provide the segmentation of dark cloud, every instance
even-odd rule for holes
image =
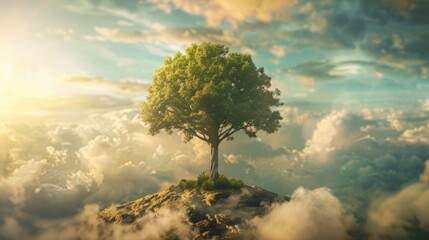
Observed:
[[[429,20],[429,17],[427,13],[429,10],[429,2],[422,0],[407,0],[403,1],[393,0],[377,1],[365,0],[361,0],[360,3],[361,9],[361,13],[370,18],[376,20],[380,24],[387,24],[390,22],[397,22],[411,24],[428,24]]]
[[[284,68],[283,70],[292,76],[305,77],[314,80],[350,79],[364,76],[369,79],[389,77],[394,77],[401,80],[411,77],[418,77],[422,76],[422,66],[416,65],[413,67],[408,68],[404,66],[400,67],[396,67],[392,65],[393,63],[381,61],[379,62],[374,61],[356,60],[333,61],[326,59],[327,60],[319,61],[311,60],[289,67]],[[379,82],[370,82],[368,85],[380,83]],[[395,80],[390,80],[391,84],[395,84]],[[399,61],[397,64],[401,64]],[[356,90],[353,87],[352,90]]]
[[[396,29],[390,29],[386,32],[378,33],[374,31],[368,33],[362,45],[362,49],[364,50],[376,59],[378,59],[379,63],[386,65],[394,70],[390,72],[394,74],[400,72],[403,77],[407,76],[416,76],[424,79],[428,79],[428,75],[427,70],[429,66],[429,62],[427,59],[427,54],[429,54],[429,48],[426,43],[429,41],[429,36],[424,29],[428,29],[426,28]]]
[[[297,7],[300,11],[294,11],[294,20],[299,22],[301,21],[305,23],[311,22],[311,16],[317,13],[324,17],[320,19],[325,22],[323,30],[319,37],[332,38],[331,41],[337,41],[337,44],[344,47],[353,47],[354,43],[358,43],[367,33],[374,29],[382,30],[395,29],[400,31],[413,29],[415,33],[425,33],[424,28],[414,28],[413,24],[418,24],[422,26],[429,24],[429,18],[427,14],[429,10],[429,5],[427,1],[413,0],[400,1],[394,0],[378,1],[362,0],[353,2],[337,1],[331,1],[332,4],[326,4],[323,2],[303,1]],[[394,27],[397,23],[402,24],[401,28]],[[315,42],[324,41],[316,37]]]
[[[390,238],[401,239],[423,239],[429,234],[429,227],[428,208],[424,203],[429,200],[429,187],[428,183],[429,163],[429,159],[426,163],[426,168],[420,177],[420,180],[402,188],[399,192],[392,194],[377,197],[372,200],[367,217],[367,222],[365,228],[372,238],[377,239],[386,239]]]
[[[429,41],[429,36],[427,30],[429,23],[429,18],[427,12],[429,12],[429,3],[426,1],[413,0],[401,1],[392,0],[380,1],[374,1],[362,0],[360,6],[360,14],[373,24],[366,32],[364,39],[360,45],[365,51],[373,56],[379,62],[401,70],[404,74],[402,75],[410,74],[422,78],[429,78],[425,72],[429,65],[427,58],[429,48],[426,43]]]
[[[355,2],[333,1],[331,5],[322,2],[302,1],[296,5],[291,13],[291,19],[274,18],[271,23],[257,22],[245,22],[240,25],[243,29],[243,35],[251,40],[252,47],[266,47],[281,43],[287,46],[290,51],[306,48],[315,48],[322,51],[329,49],[337,50],[344,49],[357,49],[367,54],[372,58],[359,63],[364,67],[382,72],[383,74],[403,78],[414,77],[428,79],[428,72],[429,64],[427,57],[429,48],[425,42],[429,41],[427,31],[429,20],[426,13],[429,12],[428,3],[424,1],[368,1],[364,0]],[[335,78],[329,71],[339,64],[330,59],[322,60],[311,60],[297,65],[297,70],[306,71],[310,76],[318,79]],[[273,38],[266,38],[266,36],[276,36]]]
[[[230,15],[230,11],[244,3],[231,4],[211,0],[207,5],[182,1],[175,2],[155,1],[150,4],[168,12],[172,12],[173,6],[190,14],[205,16],[207,21],[212,24],[208,27],[158,26],[154,23],[149,23],[135,12],[136,5],[119,7],[112,4],[108,7],[97,7],[103,11],[121,18],[148,26],[149,30],[126,31],[109,27],[95,27],[96,34],[86,36],[87,40],[102,41],[109,41],[123,43],[143,43],[157,44],[162,42],[182,45],[194,42],[210,41],[227,45],[233,47],[240,47],[269,50],[273,45],[285,45],[289,51],[300,50],[304,48],[313,48],[321,51],[330,50],[357,49],[366,53],[372,58],[363,65],[375,71],[380,71],[385,75],[399,76],[403,78],[411,76],[425,79],[429,78],[429,63],[426,57],[429,53],[427,28],[429,21],[426,13],[429,11],[428,2],[412,0],[400,1],[395,0],[377,1],[362,0],[350,2],[337,0],[316,2],[304,0],[288,3],[281,1],[277,1],[270,6],[260,3],[264,8],[261,14],[255,17],[248,13],[241,17]],[[317,79],[336,77],[328,71],[338,64],[329,59],[320,61],[320,57],[316,60],[312,60],[296,65],[302,67],[307,67],[309,74],[317,75]],[[210,9],[209,13],[202,10],[209,6],[219,10],[215,13]],[[249,3],[249,9],[238,9],[238,13],[253,9],[253,4]],[[232,25],[232,27],[225,27],[219,23],[224,22]],[[284,8],[274,8],[277,4]]]
[[[294,75],[309,77],[315,80],[324,79],[334,79],[338,77],[334,75],[333,76],[331,72],[336,66],[337,65],[327,60],[324,61],[310,61],[296,65],[292,67],[285,68],[284,70],[288,72],[289,74]]]
[[[348,148],[338,150],[332,157],[336,159],[340,162],[339,174],[345,177],[350,184],[354,185],[366,190],[374,189],[392,192],[399,190],[404,185],[416,180],[424,167],[424,163],[429,156],[428,152],[425,145],[414,145],[386,142],[376,142],[372,140],[362,140]]]

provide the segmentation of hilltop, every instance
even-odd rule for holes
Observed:
[[[100,217],[109,223],[130,224],[135,224],[143,217],[148,214],[157,213],[163,210],[167,210],[180,211],[185,213],[185,222],[193,231],[193,239],[239,239],[246,238],[246,222],[254,217],[264,215],[273,203],[281,203],[291,199],[286,196],[282,196],[268,191],[258,187],[245,185],[240,181],[234,180],[226,182],[222,185],[217,182],[208,185],[203,183],[197,181],[189,180],[183,180],[176,186],[172,186],[168,189],[135,200],[118,206],[113,206],[105,209],[99,213]],[[173,231],[165,234],[165,239],[178,239]],[[225,180],[224,175],[219,178]]]

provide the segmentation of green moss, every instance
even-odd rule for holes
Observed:
[[[179,187],[184,190],[187,189],[192,189],[196,187],[196,182],[197,181],[193,180],[182,179],[179,183],[178,187]]]
[[[210,180],[209,173],[205,172],[201,173],[197,178],[197,187],[200,188],[202,187],[204,183]]]
[[[221,174],[219,174],[218,178],[214,181],[210,180],[209,173],[205,172],[204,172],[198,176],[196,180],[190,180],[182,179],[179,183],[178,187],[182,189],[183,190],[188,189],[192,189],[196,188],[201,190],[210,191],[220,190],[235,189],[239,189],[244,186],[244,183],[240,180],[238,180],[234,178],[228,179],[225,175]]]

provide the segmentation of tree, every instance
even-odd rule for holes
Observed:
[[[143,121],[149,124],[149,133],[154,135],[163,130],[171,134],[175,130],[183,132],[187,142],[195,137],[209,144],[211,149],[210,178],[214,181],[218,176],[218,164],[219,144],[224,140],[233,140],[232,134],[242,130],[250,137],[256,137],[256,133],[261,130],[271,133],[275,132],[280,126],[279,121],[282,119],[279,112],[270,109],[282,105],[279,99],[280,91],[277,89],[270,91],[271,78],[264,73],[264,69],[255,67],[250,55],[244,55],[240,53],[229,53],[229,49],[222,45],[210,43],[203,43],[199,45],[193,44],[188,47],[184,53],[178,52],[172,57],[167,57],[161,67],[155,71],[147,99],[141,106]]]

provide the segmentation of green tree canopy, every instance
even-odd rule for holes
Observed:
[[[187,142],[195,137],[208,143],[211,148],[211,179],[217,178],[218,172],[218,146],[224,139],[233,140],[232,135],[242,129],[250,137],[256,137],[257,132],[262,130],[268,133],[274,133],[280,126],[281,117],[278,111],[274,111],[270,108],[282,105],[279,99],[280,91],[277,89],[270,91],[271,78],[266,75],[263,68],[257,68],[249,55],[238,53],[229,53],[229,49],[222,45],[209,43],[191,44],[184,53],[178,52],[172,57],[167,57],[161,67],[157,69],[153,76],[153,80],[149,88],[149,94],[142,106],[142,115],[143,121],[149,124],[149,133],[154,135],[165,129],[169,134],[175,129],[184,133]]]

